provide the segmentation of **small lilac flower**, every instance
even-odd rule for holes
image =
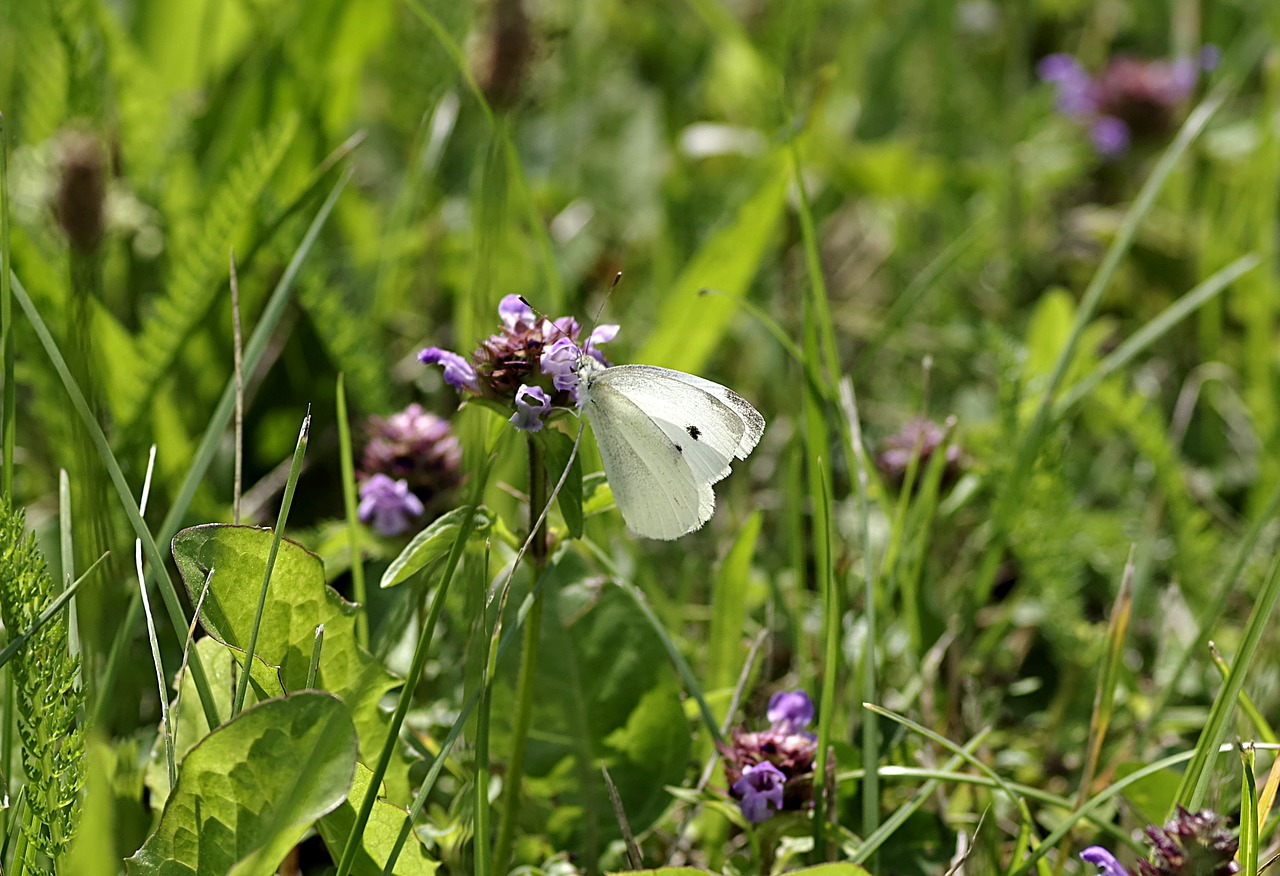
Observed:
[[[1101,155],[1107,158],[1115,158],[1126,152],[1130,144],[1130,131],[1128,125],[1123,121],[1112,116],[1103,116],[1097,118],[1092,124],[1090,130],[1090,136],[1096,151]]]
[[[773,813],[768,809],[771,802],[775,810],[781,810],[783,806],[785,775],[771,763],[765,762],[760,764],[750,765],[743,770],[741,778],[733,785],[733,791],[739,798],[739,805],[744,816],[752,823],[760,823],[771,817]]]
[[[440,348],[433,347],[422,350],[418,355],[419,360],[425,364],[440,364],[444,366],[444,378],[447,383],[460,390],[466,389],[476,393],[479,389],[477,373],[470,363],[458,354]]]
[[[1075,58],[1065,53],[1048,55],[1037,65],[1037,71],[1042,81],[1056,85],[1055,104],[1058,111],[1069,118],[1082,119],[1089,117],[1097,109],[1092,94],[1093,80]]]
[[[393,536],[404,532],[411,527],[410,518],[420,516],[425,510],[422,501],[410,491],[406,480],[394,480],[382,474],[375,474],[364,482],[360,488],[359,518],[366,523],[372,522],[374,528],[384,535]]]
[[[563,337],[544,349],[540,359],[540,368],[544,374],[551,377],[556,390],[571,392],[576,398],[578,380],[576,367],[579,351],[575,343],[567,337]]]
[[[1099,876],[1131,876],[1128,870],[1124,868],[1111,852],[1099,846],[1092,846],[1079,853],[1082,860],[1099,868]]]
[[[603,364],[608,364],[602,354],[595,348],[601,344],[606,343],[614,339],[620,329],[619,325],[607,324],[596,327],[589,336],[584,350]]]
[[[515,403],[517,407],[517,412],[510,417],[510,422],[519,430],[529,432],[539,432],[543,427],[541,416],[550,411],[552,406],[549,397],[540,387],[534,386],[522,385],[516,394]]]
[[[512,294],[504,297],[499,304],[498,310],[501,322],[510,331],[517,331],[523,326],[527,327],[535,324],[535,315],[532,309],[520,296]]]
[[[814,718],[814,704],[807,694],[801,690],[787,692],[781,691],[774,694],[769,701],[767,715],[773,730],[786,733],[800,733]]]
[[[916,418],[906,422],[897,433],[883,440],[880,451],[875,460],[876,467],[886,479],[899,486],[903,484],[913,459],[917,457],[917,471],[922,472],[933,456],[940,451],[947,439],[947,430],[955,424],[949,419],[945,427],[925,418]],[[954,443],[946,443],[945,465],[942,478],[944,485],[955,482],[961,472],[962,449]]]

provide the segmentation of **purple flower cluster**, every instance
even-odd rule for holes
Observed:
[[[1146,834],[1153,848],[1151,859],[1137,862],[1137,876],[1231,876],[1241,871],[1234,859],[1239,844],[1226,827],[1225,819],[1208,809],[1193,813],[1180,806],[1175,815],[1165,827],[1147,826]],[[1097,867],[1100,876],[1134,876],[1109,850],[1093,845],[1080,853],[1081,859]]]
[[[877,468],[886,479],[898,485],[903,483],[913,459],[918,457],[917,470],[922,471],[934,454],[942,448],[947,437],[947,429],[925,418],[917,418],[908,422],[895,434],[885,439],[875,460]],[[961,448],[952,442],[946,445],[945,467],[942,479],[944,485],[953,483],[961,473]]]
[[[1205,46],[1198,59],[1182,58],[1173,61],[1143,60],[1124,56],[1113,59],[1098,76],[1091,76],[1075,58],[1067,54],[1054,54],[1043,58],[1036,69],[1041,80],[1053,84],[1056,90],[1056,108],[1062,115],[1088,126],[1095,150],[1105,158],[1115,158],[1126,152],[1135,137],[1159,136],[1168,132],[1174,123],[1177,110],[1191,94],[1201,71],[1214,69],[1220,57],[1215,47]]]
[[[804,730],[814,717],[814,704],[804,691],[777,692],[770,700],[767,713],[771,726],[768,730],[755,732],[736,729],[722,749],[731,796],[738,801],[742,814],[752,823],[761,823],[778,811],[807,809],[812,803],[813,773],[817,744],[815,735]]]
[[[409,530],[412,520],[424,514],[429,506],[443,504],[460,481],[461,448],[447,421],[426,411],[419,404],[411,404],[403,410],[385,418],[371,417],[365,427],[369,438],[362,451],[359,468],[360,494],[359,517],[385,535],[397,535]]]
[[[535,432],[542,428],[544,417],[557,407],[579,404],[576,362],[583,351],[603,364],[608,364],[596,347],[613,339],[619,330],[617,325],[598,326],[590,335],[581,349],[577,342],[582,328],[573,317],[562,317],[553,321],[535,315],[531,308],[518,295],[507,295],[499,304],[500,331],[482,342],[469,359],[450,351],[434,347],[419,352],[420,362],[443,365],[445,381],[465,394],[516,408],[510,420],[520,431]]]

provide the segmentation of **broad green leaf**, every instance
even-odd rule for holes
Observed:
[[[356,641],[354,616],[359,609],[325,584],[323,565],[317,556],[295,543],[283,538],[276,559],[257,646],[257,656],[279,669],[279,678],[285,692],[305,688],[316,626],[324,623],[325,635],[315,687],[334,692],[346,703],[359,734],[363,759],[375,757],[385,739],[386,723],[377,703],[383,695],[399,682]],[[273,532],[267,528],[212,524],[188,528],[178,533],[173,540],[173,555],[193,603],[198,599],[208,571],[214,572],[200,620],[216,639],[242,651],[247,646]]]
[[[465,518],[468,509],[464,507],[455,509],[442,515],[415,536],[396,559],[392,561],[382,576],[380,587],[387,588],[403,582],[427,565],[448,555],[457,536],[458,530]],[[477,509],[471,537],[483,539],[486,532],[493,522],[493,515],[486,509]]]
[[[619,834],[598,765],[604,761],[618,789],[632,829],[638,833],[648,828],[671,802],[665,786],[682,783],[690,748],[689,724],[681,706],[676,678],[656,633],[638,617],[632,599],[616,587],[600,587],[576,555],[567,554],[547,573],[541,645],[535,680],[533,734],[527,747],[526,778],[530,806],[537,808],[554,799],[554,809],[545,811],[546,829],[558,847],[575,846],[590,860],[592,839],[601,845]],[[498,684],[492,711],[493,751],[509,751],[511,689],[505,684]],[[504,663],[503,679],[515,678],[514,653]]]
[[[547,454],[548,490],[552,489],[569,465],[570,470],[557,497],[557,502],[569,532],[573,538],[580,538],[583,533],[583,485],[581,455],[574,454],[570,462],[570,455],[573,450],[574,440],[564,433],[557,430],[544,430],[542,434]]]
[[[361,845],[353,864],[352,873],[356,876],[379,876],[403,825],[408,810],[393,805],[380,798],[376,802],[361,836]],[[373,772],[358,763],[348,798],[340,806],[317,823],[317,829],[334,859],[340,857],[356,815],[352,801],[362,801]],[[391,872],[396,876],[428,876],[438,869],[439,863],[431,859],[417,832],[413,831]]]
[[[268,876],[317,819],[336,808],[348,794],[356,762],[357,742],[354,728],[340,700],[326,693],[310,691],[257,704],[208,736],[187,756],[157,829],[138,852],[126,861],[130,873],[139,876]]]
[[[738,307],[733,299],[744,296],[757,272],[784,212],[791,173],[785,152],[779,152],[756,193],[740,206],[732,221],[709,238],[663,299],[658,312],[663,315],[657,329],[637,355],[635,361],[695,372],[699,372],[718,345]],[[711,289],[723,294],[701,295],[703,289]]]
[[[230,715],[235,679],[242,665],[243,654],[215,639],[207,637],[194,643],[207,673],[214,698],[214,706],[220,722],[226,722]],[[190,673],[184,672],[181,677],[180,693],[171,706],[171,719],[174,730],[176,759],[180,766],[188,752],[209,734],[210,729]],[[158,811],[164,806],[169,794],[167,761],[162,733],[157,735],[146,771],[145,781],[152,809]],[[246,704],[284,695],[277,668],[259,660],[253,662],[253,676]]]

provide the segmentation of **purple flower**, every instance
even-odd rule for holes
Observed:
[[[801,690],[787,692],[781,691],[774,694],[769,701],[767,715],[774,731],[786,733],[798,733],[814,719],[814,704],[807,694]]]
[[[360,486],[359,518],[366,523],[372,522],[374,528],[384,535],[392,536],[400,534],[410,528],[410,518],[420,516],[425,510],[422,501],[410,491],[406,480],[394,480],[382,474],[374,474]]]
[[[446,382],[467,394],[481,398],[495,407],[516,410],[510,421],[524,431],[536,431],[542,427],[542,416],[557,408],[564,409],[579,403],[577,363],[584,353],[604,365],[609,365],[597,347],[613,339],[619,330],[617,325],[598,326],[582,347],[577,346],[582,328],[572,316],[564,316],[553,321],[537,314],[519,295],[506,295],[497,306],[501,329],[482,341],[469,358],[435,347],[424,350],[418,356],[423,363],[444,365]]]
[[[385,475],[392,480],[405,480],[413,494],[427,506],[438,506],[448,503],[450,495],[460,482],[461,447],[448,422],[426,411],[418,403],[410,405],[386,418],[370,417],[364,426],[368,439],[360,458],[360,476],[362,482],[377,474]]]
[[[561,338],[544,350],[540,360],[540,367],[543,374],[552,378],[553,385],[557,391],[568,392],[576,404],[578,397],[578,383],[577,362],[581,352],[576,344],[568,338]]]
[[[550,411],[552,406],[549,397],[540,387],[534,386],[522,385],[516,395],[515,402],[517,409],[516,413],[511,416],[510,421],[517,429],[528,432],[539,432],[544,425],[540,417]]]
[[[1087,118],[1095,112],[1096,106],[1093,96],[1093,80],[1075,58],[1065,53],[1058,53],[1046,57],[1038,64],[1037,71],[1042,81],[1056,85],[1055,106],[1061,114],[1077,120]]]
[[[458,354],[440,348],[432,347],[422,350],[418,355],[419,360],[425,364],[440,364],[444,366],[444,378],[447,383],[460,390],[466,389],[476,393],[479,389],[476,371],[468,361]]]
[[[1125,122],[1112,116],[1103,116],[1097,118],[1092,124],[1090,130],[1090,136],[1096,151],[1101,155],[1107,158],[1114,158],[1120,156],[1128,149],[1130,142],[1130,129]]]
[[[732,789],[739,799],[739,805],[744,816],[752,823],[760,823],[771,817],[773,813],[768,809],[771,802],[775,810],[782,810],[786,776],[769,762],[746,766],[739,780],[734,784]]]
[[[1099,868],[1099,876],[1131,876],[1128,870],[1124,868],[1111,852],[1099,846],[1092,846],[1080,852],[1080,858],[1087,863],[1092,864]]]
[[[527,328],[533,326],[535,322],[535,315],[532,309],[520,296],[512,294],[504,297],[499,304],[498,310],[500,319],[505,328],[510,331],[518,331],[523,327]]]

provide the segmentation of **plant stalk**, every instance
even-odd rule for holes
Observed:
[[[519,814],[525,752],[532,717],[533,693],[541,630],[543,594],[537,591],[524,627],[520,665],[517,680],[517,697],[510,762],[508,767],[492,873],[504,873],[508,870],[514,837],[515,824]],[[529,504],[530,526],[535,531],[529,553],[531,562],[530,581],[538,582],[548,562],[545,519],[542,512],[547,502],[547,479],[545,449],[529,435]]]

